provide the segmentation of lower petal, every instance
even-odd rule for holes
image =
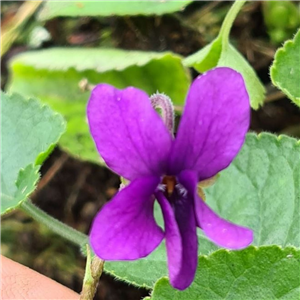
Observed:
[[[246,247],[252,243],[253,239],[253,231],[248,228],[234,224],[228,221],[223,219],[216,214],[200,197],[196,197],[195,201],[196,213],[197,220],[200,227],[204,232],[208,238],[212,240],[216,244],[225,248],[238,250]]]
[[[154,200],[153,193],[158,184],[160,179],[156,177],[146,177],[134,180],[128,186],[123,189],[109,202],[105,205],[95,218],[90,233],[90,240],[92,248],[97,256],[105,260],[132,260],[144,257],[151,253],[161,242],[164,236],[162,229],[156,223],[153,214],[153,208]]]
[[[196,271],[198,258],[197,253],[198,242],[197,238],[193,199],[185,197],[178,198],[174,203],[174,209],[162,193],[158,193],[157,198],[162,208],[165,224],[165,233],[169,273],[170,281],[173,287],[180,290],[183,290],[190,286],[194,278]]]

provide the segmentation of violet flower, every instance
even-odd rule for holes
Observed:
[[[118,192],[114,198],[104,206],[94,219],[89,240],[96,255],[105,260],[135,260],[146,256],[156,249],[165,237],[170,281],[173,287],[182,290],[188,287],[194,279],[198,260],[197,253],[198,243],[196,231],[197,226],[201,228],[206,236],[219,246],[231,249],[240,249],[249,245],[253,239],[253,234],[250,229],[230,223],[213,212],[197,193],[197,183],[215,175],[230,164],[241,148],[249,125],[250,113],[249,99],[242,76],[234,70],[227,68],[216,68],[197,78],[189,89],[184,112],[175,139],[172,135],[160,116],[152,106],[148,94],[134,87],[119,90],[107,84],[100,84],[95,87],[88,104],[87,113],[90,130],[99,152],[110,169],[130,181],[130,184]],[[156,224],[153,214],[153,209],[155,198],[160,205],[165,222],[164,231]]]

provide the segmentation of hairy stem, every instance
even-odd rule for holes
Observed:
[[[20,208],[29,215],[35,220],[45,225],[52,231],[56,233],[62,237],[81,247],[88,243],[88,237],[84,234],[65,224],[54,218],[43,211],[36,206],[28,199],[23,201]]]
[[[229,37],[230,31],[234,21],[235,20],[238,13],[246,1],[244,0],[236,0],[231,7],[226,16],[223,22],[220,30],[217,39],[221,39],[223,47],[227,47],[229,43]]]
[[[103,271],[104,263],[105,262],[96,256],[96,254],[93,258],[90,250],[89,245],[86,245],[87,258],[84,278],[83,283],[82,291],[80,295],[80,300],[93,300],[94,297],[97,290],[98,283],[101,275]]]
[[[159,93],[158,93],[151,95],[150,100],[153,107],[153,108],[157,109],[157,108],[161,110],[161,116],[167,128],[172,135],[173,135],[174,129],[174,108],[171,100],[167,95]]]

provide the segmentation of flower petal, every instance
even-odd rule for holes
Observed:
[[[171,174],[177,174],[182,170],[193,170],[197,171],[199,180],[203,180],[211,177],[229,165],[239,151],[244,141],[246,133],[248,129],[250,120],[250,110],[249,99],[242,76],[235,71],[229,68],[221,67],[223,68],[216,68],[197,78],[193,83],[189,91],[185,108],[179,127],[177,135],[171,151],[169,166]]]
[[[158,193],[157,198],[161,206],[165,223],[165,233],[168,263],[169,275],[172,286],[180,290],[186,289],[192,282],[194,278],[197,266],[198,258],[197,253],[198,243],[196,231],[196,224],[193,199],[188,197],[185,195],[177,195],[173,203],[173,209],[171,205],[162,193]]]
[[[195,206],[197,223],[199,227],[203,230],[207,237],[211,239],[215,243],[220,246],[231,249],[241,249],[247,247],[253,240],[253,232],[251,229],[234,224],[228,221],[223,219],[216,214],[197,194],[196,183],[197,185],[197,177],[195,172],[191,171],[183,171],[179,176],[179,180],[186,188],[190,194],[194,192]]]
[[[174,287],[174,278],[180,277],[180,270],[182,263],[182,254],[183,248],[182,241],[180,233],[173,209],[171,205],[161,192],[157,192],[155,195],[161,207],[163,215],[164,220],[165,234],[167,254],[169,275],[171,283]]]
[[[148,95],[144,92],[136,88],[130,87],[123,90],[119,90],[107,84],[100,84],[93,89],[87,108],[87,113],[90,130],[99,152],[106,163],[113,171],[130,180],[143,176],[160,175],[165,172],[170,146],[171,148],[172,138],[159,115],[152,107]]]
[[[148,177],[135,180],[122,190],[109,202],[103,207],[94,220],[90,234],[90,240],[92,248],[99,257],[105,260],[132,260],[147,256],[160,244],[164,236],[162,229],[156,223],[153,214],[154,197],[152,195],[158,184],[160,179],[156,177]]]
[[[206,236],[210,239],[216,244],[223,247],[230,249],[242,249],[248,246],[252,243],[253,239],[253,231],[248,228],[234,224],[220,217],[198,196],[195,200],[196,211],[196,215],[198,223],[200,227],[204,232]]]

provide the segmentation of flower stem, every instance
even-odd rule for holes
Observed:
[[[85,275],[84,277],[82,291],[80,295],[80,300],[93,300],[94,297],[96,292],[99,280],[100,277],[103,271],[104,261],[99,258],[98,258],[95,254],[93,258],[92,256],[89,245],[86,245],[87,260],[86,263]]]
[[[40,223],[45,225],[52,231],[71,242],[81,247],[88,243],[88,237],[84,234],[67,225],[52,217],[36,206],[28,199],[21,203],[20,208],[34,219]]]
[[[234,21],[239,11],[246,1],[244,0],[236,0],[231,7],[226,16],[223,22],[217,38],[218,39],[222,40],[222,45],[226,47],[229,45],[229,34]]]

